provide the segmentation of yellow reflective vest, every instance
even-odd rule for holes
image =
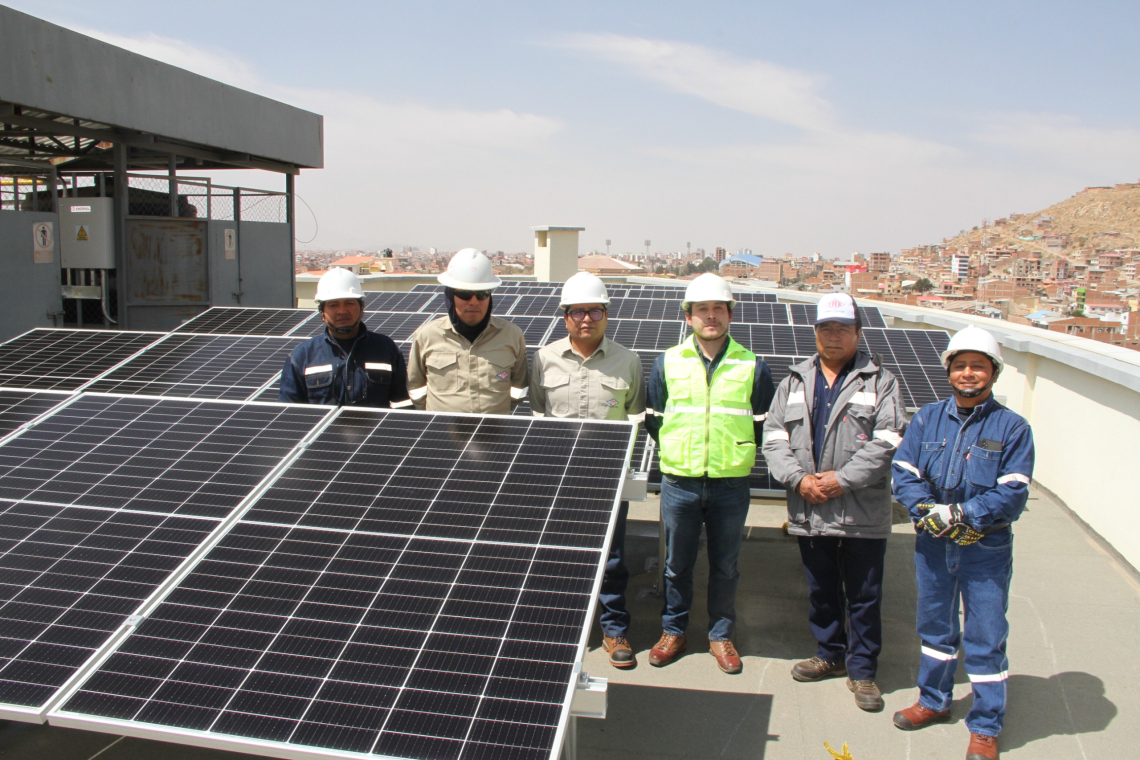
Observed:
[[[668,394],[659,436],[661,471],[680,477],[739,477],[748,475],[756,461],[756,446],[751,398],[757,357],[728,336],[728,347],[710,382],[694,337],[664,352],[664,373]]]

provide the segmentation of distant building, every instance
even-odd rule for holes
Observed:
[[[578,270],[590,272],[597,275],[634,275],[647,273],[644,268],[635,264],[604,256],[586,256],[578,259]]]
[[[890,272],[891,256],[889,252],[874,252],[869,255],[869,271],[874,272]]]
[[[715,259],[716,263],[720,264],[725,261],[726,255],[726,249],[718,246],[715,250]]]
[[[969,256],[963,256],[955,255],[951,257],[951,276],[960,281],[965,280],[969,278]]]
[[[374,256],[347,256],[331,262],[330,267],[347,269],[358,275],[365,275],[370,273]]]

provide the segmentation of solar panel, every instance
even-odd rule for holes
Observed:
[[[162,333],[57,329],[37,328],[0,345],[0,387],[42,390],[75,390],[164,336]]]
[[[221,748],[228,739],[248,752],[265,743],[276,751],[302,754],[324,750],[405,757],[551,758],[567,718],[574,662],[581,659],[632,432],[631,425],[518,418],[407,414],[345,409],[256,505],[139,624],[52,716],[52,723],[177,738],[187,730]]]
[[[200,517],[222,518],[229,514],[307,433],[331,411],[329,407],[290,405],[259,405],[92,395],[85,395],[0,446],[0,498]]]
[[[626,298],[612,298],[609,307],[610,318],[633,319],[667,319],[680,320],[684,318],[684,313],[681,308],[680,301],[672,299]]]
[[[240,400],[250,398],[279,374],[286,359],[303,338],[172,334],[87,386],[90,391],[130,394]]]
[[[136,609],[219,526],[218,520],[7,501],[0,502],[0,715],[21,720],[36,714]]]
[[[771,325],[739,323],[734,321],[729,327],[730,335],[740,344],[754,353],[765,355],[810,356],[816,352],[815,333],[813,327],[803,326]]]
[[[365,292],[365,311],[379,311],[416,312],[421,310],[433,297],[432,293],[414,292]]]
[[[421,325],[434,318],[432,314],[366,311],[363,316],[364,321],[369,331],[382,334],[397,342],[408,339]],[[311,326],[307,333],[308,337],[313,337],[325,333],[326,327],[322,321]]]
[[[180,333],[230,334],[284,336],[316,316],[312,310],[276,308],[212,307],[176,328],[173,332]]]
[[[787,305],[761,302],[738,302],[734,308],[732,318],[733,322],[760,324],[789,324]]]
[[[511,316],[549,316],[558,314],[561,297],[553,295],[521,295],[511,311]]]
[[[813,325],[816,317],[816,304],[789,304],[792,316],[792,323],[798,325]],[[859,306],[858,311],[862,319],[863,328],[886,328],[886,324],[878,308]]]
[[[30,392],[18,390],[0,390],[0,440],[4,437],[58,405],[71,399],[71,394],[48,392]]]
[[[519,327],[523,332],[527,346],[540,346],[544,344],[544,339],[553,324],[563,321],[554,317],[536,316],[508,316],[507,319]]]
[[[778,299],[775,294],[744,291],[735,291],[734,298],[739,302],[773,303],[777,303]]]
[[[413,292],[428,292],[435,293],[442,292],[444,288],[443,284],[427,283],[415,284],[411,290]]]

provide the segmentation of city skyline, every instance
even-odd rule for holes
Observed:
[[[195,15],[174,4],[112,2],[98,6],[45,0],[8,4],[94,37],[325,116],[326,168],[302,173],[296,189],[320,222],[313,247],[364,249],[402,244],[451,249],[528,250],[532,224],[583,225],[582,250],[638,251],[647,237],[661,250],[751,248],[759,254],[834,257],[934,243],[985,218],[1040,209],[1089,185],[1134,182],[1140,174],[1140,133],[1131,78],[1139,56],[1127,35],[1140,9],[1110,2],[1079,8],[1006,3],[925,9],[899,3],[864,10],[830,3],[745,8],[722,2],[694,9],[678,4],[585,4],[568,10],[502,2],[473,9],[459,4],[427,3],[405,8],[346,3],[330,10],[294,3],[203,4]],[[226,183],[278,187],[280,177],[230,171]],[[315,230],[304,203],[298,205],[298,238],[308,240]]]

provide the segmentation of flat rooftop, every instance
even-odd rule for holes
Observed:
[[[788,674],[793,664],[814,654],[815,643],[807,629],[807,590],[795,540],[782,534],[783,505],[775,501],[754,500],[742,551],[736,643],[746,663],[740,676],[722,675],[707,652],[703,588],[707,577],[699,562],[688,654],[664,669],[649,667],[646,655],[660,633],[660,598],[654,595],[655,571],[646,570],[646,560],[657,555],[657,499],[632,504],[629,527],[631,639],[640,660],[637,668],[621,672],[608,665],[596,628],[585,665],[591,674],[611,679],[607,720],[578,719],[579,760],[659,760],[663,758],[746,760],[830,760],[824,741],[838,751],[846,741],[853,759],[964,757],[968,734],[963,721],[971,692],[960,667],[951,723],[916,732],[899,732],[890,723],[892,713],[915,702],[919,644],[914,628],[916,594],[913,569],[913,529],[900,520],[888,545],[884,611],[884,648],[878,680],[887,703],[884,713],[870,714],[857,710],[842,678],[815,684],[796,684]],[[1119,758],[1134,756],[1140,719],[1140,662],[1131,656],[1140,635],[1140,579],[1061,505],[1035,487],[1025,513],[1015,527],[1015,568],[1011,598],[1009,709],[1000,743],[1003,758],[1032,760]],[[30,724],[0,723],[0,757],[64,760],[138,760],[160,756],[167,760],[237,760],[245,755]]]

